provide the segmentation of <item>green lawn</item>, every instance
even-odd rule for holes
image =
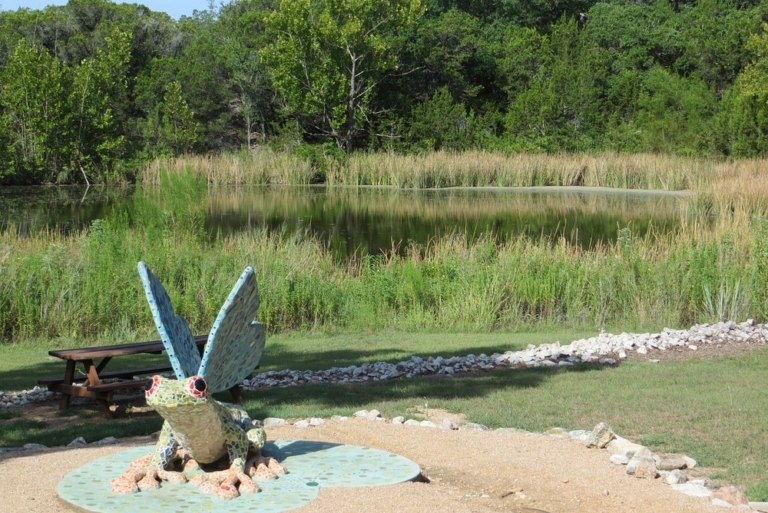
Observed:
[[[702,466],[718,469],[713,478],[746,486],[751,500],[768,500],[768,443],[768,389],[766,383],[768,348],[729,358],[651,363],[626,362],[617,367],[584,366],[555,370],[503,370],[471,377],[423,378],[347,386],[307,386],[246,392],[244,405],[255,418],[270,416],[289,418],[329,417],[335,414],[348,415],[359,409],[379,409],[385,417],[417,415],[418,408],[426,405],[466,414],[467,420],[495,427],[514,427],[541,432],[555,426],[571,429],[590,429],[600,421],[607,421],[617,433],[661,452],[681,452],[696,458]],[[383,360],[400,362],[415,353],[423,356],[489,353],[557,340],[565,342],[588,335],[584,333],[494,334],[421,334],[385,333],[372,335],[307,336],[298,335],[269,338],[262,369],[316,369]],[[108,422],[89,422],[97,408],[76,407],[65,414],[82,417],[82,425],[66,428],[35,422],[12,413],[0,414],[0,446],[37,442],[52,445],[67,443],[78,435],[92,441],[108,436],[125,436],[151,433],[160,427],[159,417],[121,419]],[[62,363],[45,361],[43,346],[16,346],[0,348],[0,389],[16,389],[21,382],[31,384],[37,376],[60,372]]]

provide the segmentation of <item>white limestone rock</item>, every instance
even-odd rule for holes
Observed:
[[[690,496],[699,497],[710,497],[713,492],[705,487],[703,484],[690,482],[682,484],[674,484],[670,486],[675,490]]]
[[[685,473],[680,470],[671,470],[665,478],[665,483],[672,485],[682,484],[687,483],[688,477]]]
[[[32,443],[27,443],[22,446],[24,450],[40,450],[47,449],[48,447],[42,444]]]
[[[268,417],[264,419],[262,424],[264,428],[269,428],[276,427],[285,426],[289,423],[285,419]]]
[[[615,437],[615,434],[608,424],[604,422],[601,422],[596,425],[586,443],[587,447],[593,447],[602,448],[606,447],[611,440]]]
[[[610,458],[610,462],[617,465],[626,465],[629,463],[630,459],[627,457],[621,454],[613,454]]]
[[[454,420],[447,418],[445,418],[442,422],[441,426],[443,429],[452,430],[458,430],[459,426]]]
[[[622,455],[629,459],[630,459],[639,451],[645,448],[643,445],[637,444],[617,435],[605,446],[608,452],[613,455]]]

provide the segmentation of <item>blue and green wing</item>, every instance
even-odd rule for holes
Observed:
[[[185,319],[176,315],[167,292],[156,276],[149,269],[145,263],[140,261],[138,265],[138,270],[155,323],[174,371],[178,379],[194,376],[199,369],[201,360],[199,351]]]
[[[265,346],[265,331],[263,326],[254,320],[260,304],[260,300],[255,276],[252,268],[248,267],[241,275],[222,307],[210,331],[207,343],[198,374],[207,380],[209,393],[221,392],[241,383],[258,365]]]

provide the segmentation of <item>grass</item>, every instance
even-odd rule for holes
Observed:
[[[47,233],[22,239],[9,231],[0,233],[0,335],[11,343],[34,339],[77,340],[109,339],[116,343],[150,337],[151,321],[135,268],[137,260],[145,260],[166,286],[176,309],[197,333],[207,332],[235,278],[247,265],[254,265],[263,301],[258,315],[272,333],[296,331],[338,331],[481,332],[549,329],[560,326],[575,330],[612,324],[626,330],[645,325],[684,326],[717,319],[721,311],[733,311],[745,317],[765,318],[768,276],[768,253],[762,232],[755,228],[736,237],[732,232],[696,238],[677,233],[636,237],[627,229],[621,230],[616,242],[585,250],[564,240],[543,241],[522,236],[502,243],[485,237],[472,242],[453,235],[396,251],[338,262],[321,242],[313,238],[254,230],[206,240],[194,212],[155,212],[159,204],[148,203],[147,212],[132,219],[119,215],[94,224],[89,230],[69,235]],[[722,284],[736,284],[723,290],[722,301],[716,298]]]
[[[244,405],[255,419],[271,416],[293,419],[349,415],[359,409],[378,409],[386,418],[402,415],[418,418],[418,411],[425,406],[466,414],[467,420],[495,427],[513,427],[540,432],[556,426],[568,429],[590,429],[600,421],[607,421],[618,434],[648,446],[656,452],[685,453],[695,458],[703,467],[717,469],[714,480],[745,485],[752,500],[768,500],[768,477],[764,465],[768,455],[765,439],[768,422],[768,391],[760,386],[768,361],[768,350],[764,349],[725,359],[696,360],[649,363],[626,362],[616,368],[587,366],[552,371],[543,369],[505,370],[475,376],[446,379],[428,378],[390,381],[367,385],[294,387],[246,393]],[[299,370],[380,360],[390,355],[397,361],[402,354],[458,354],[504,347],[517,347],[562,337],[555,333],[531,335],[438,335],[423,338],[424,351],[414,351],[422,336],[391,334],[361,336],[360,348],[354,345],[355,337],[279,337],[268,349],[282,365],[265,361],[264,370],[289,367]],[[62,428],[55,422],[45,424],[9,414],[0,419],[0,446],[37,442],[49,445],[65,444],[80,435],[93,442],[105,437],[148,434],[159,429],[157,417],[92,422],[96,408],[78,407],[67,414],[84,416],[81,424]],[[13,378],[0,371],[0,388]]]
[[[414,155],[402,155],[391,153],[357,153],[343,159],[333,155],[318,163],[309,157],[266,150],[209,156],[186,156],[176,159],[155,161],[141,173],[139,179],[142,183],[158,185],[164,173],[181,174],[191,171],[211,184],[305,184],[322,182],[331,185],[363,186],[368,185],[408,188],[569,186],[678,191],[691,191],[705,199],[710,206],[723,213],[733,209],[755,211],[765,214],[768,210],[768,159],[722,160],[654,154],[619,154],[610,152],[594,154],[505,154],[500,152],[472,151],[458,153],[438,152]]]

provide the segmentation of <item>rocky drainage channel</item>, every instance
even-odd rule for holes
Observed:
[[[430,357],[426,359],[416,356],[396,364],[384,362],[370,363],[317,371],[308,371],[285,370],[264,372],[245,380],[241,386],[250,390],[306,384],[342,384],[372,382],[432,375],[452,375],[487,371],[499,368],[529,368],[542,367],[555,368],[584,363],[614,365],[634,351],[644,355],[657,351],[664,351],[680,348],[696,351],[701,346],[708,344],[741,343],[746,344],[768,344],[768,324],[755,324],[751,319],[741,323],[729,322],[696,325],[687,330],[665,328],[662,332],[637,334],[624,333],[617,335],[602,332],[594,337],[577,340],[565,345],[558,342],[538,346],[530,345],[525,350],[476,356]],[[56,394],[40,387],[29,390],[9,392],[0,391],[0,408],[4,408],[53,399]]]

